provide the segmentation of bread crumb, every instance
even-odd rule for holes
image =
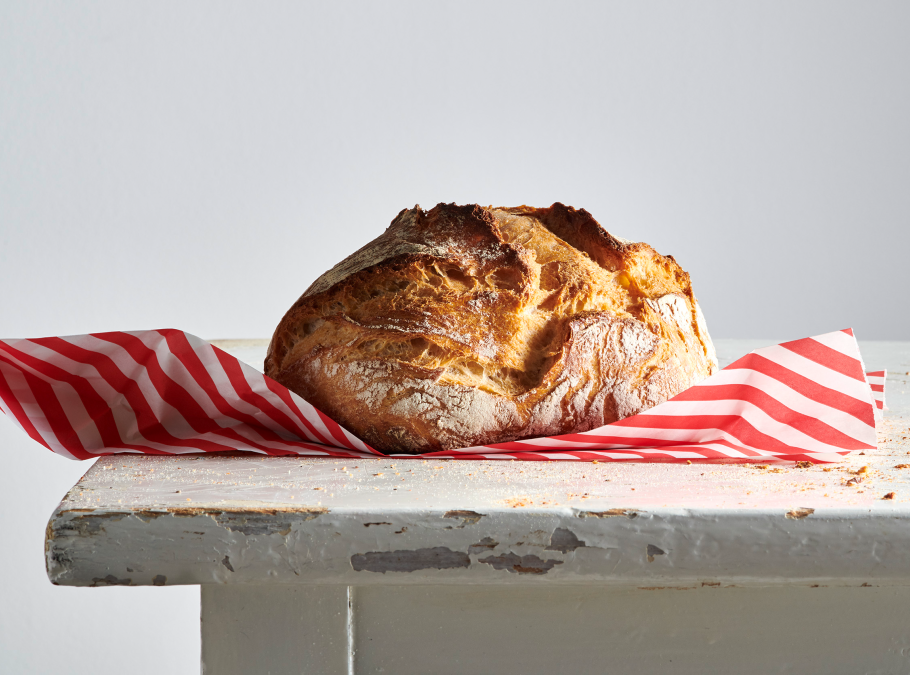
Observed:
[[[885,494],[882,499],[885,500],[893,500],[895,497],[895,492],[890,492],[886,494]]]

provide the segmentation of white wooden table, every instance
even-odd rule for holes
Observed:
[[[910,343],[863,343],[868,368],[888,367],[889,412],[880,429],[880,450],[850,457],[841,465],[797,468],[791,463],[772,465],[585,463],[556,462],[292,459],[251,456],[113,457],[100,459],[62,501],[48,523],[46,551],[49,578],[56,584],[84,586],[202,584],[202,667],[206,674],[367,673],[910,673],[910,467],[910,431]],[[259,367],[265,343],[234,341],[223,346]],[[764,343],[717,341],[722,364]]]

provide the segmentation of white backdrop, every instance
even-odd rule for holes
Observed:
[[[208,338],[267,337],[285,310],[320,272],[378,234],[402,208],[446,202],[545,206],[557,200],[587,209],[609,230],[674,255],[690,274],[714,337],[796,338],[852,326],[863,339],[910,340],[910,314],[906,310],[910,238],[910,5],[905,2],[325,2],[0,2],[0,337],[26,337],[108,330],[177,327]],[[0,419],[0,671],[93,673],[189,673],[198,670],[197,589],[59,589],[50,587],[42,571],[42,540],[45,521],[59,498],[87,467],[50,456]]]

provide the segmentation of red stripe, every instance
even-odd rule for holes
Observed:
[[[231,428],[223,428],[215,420],[211,419],[202,407],[182,385],[166,374],[159,361],[158,354],[146,345],[137,337],[122,332],[108,336],[110,341],[123,347],[135,361],[145,367],[147,375],[160,397],[180,414],[197,434],[210,434],[224,437],[233,445],[238,443],[252,447],[270,455],[284,453],[282,449],[276,449],[247,438]]]
[[[701,442],[674,441],[666,443],[665,447],[669,449],[688,448],[700,452],[709,452],[719,453],[724,456],[730,456],[715,450],[705,448],[705,444],[720,445],[750,457],[767,457],[767,455],[757,450],[747,448],[740,444],[721,437],[712,440]],[[641,445],[641,449],[647,449],[647,446]]]
[[[866,375],[868,377],[885,377],[886,375],[886,371],[875,371],[873,372],[867,372]]]
[[[349,440],[342,431],[340,426],[333,420],[316,408],[312,407],[316,412],[332,436],[341,446],[353,449],[353,446]]]
[[[359,457],[368,458],[368,455],[354,451],[354,452],[336,448],[335,447],[301,441],[297,441],[292,444],[296,447],[305,448],[311,450],[318,451],[328,456],[351,457]]]
[[[796,373],[762,356],[752,353],[727,366],[724,370],[751,370],[761,373],[778,381],[795,391],[812,400],[850,415],[874,428],[874,421],[868,404],[842,392],[822,385],[810,379]]]
[[[279,441],[284,440],[276,433],[263,425],[252,415],[243,412],[234,407],[220,392],[211,375],[188,340],[185,334],[179,331],[161,331],[168,345],[170,351],[184,367],[207,396],[212,403],[223,415],[242,422],[255,429],[271,440]],[[295,428],[286,430],[295,434],[299,431]]]
[[[294,400],[293,397],[288,389],[268,376],[262,374],[262,379],[267,388],[271,392],[277,396],[294,415],[295,417],[310,433],[326,442],[329,440],[308,420]],[[311,407],[316,410],[310,403]]]
[[[796,453],[771,456],[755,457],[731,457],[715,450],[693,446],[693,449],[701,453],[702,457],[688,457],[660,456],[648,455],[644,458],[629,451],[629,457],[593,457],[600,462],[623,461],[638,461],[668,463],[685,463],[690,461],[694,463],[712,463],[721,462],[725,464],[751,464],[759,461],[763,462],[792,461],[808,461],[814,463],[827,463],[840,460],[827,460],[814,457],[810,454]],[[513,457],[517,461],[560,461],[537,453],[515,453],[510,458],[492,456],[487,458],[480,455],[469,456],[472,459],[509,459]],[[583,461],[591,461],[592,457],[584,456]],[[680,446],[678,450],[685,450],[688,446]],[[848,453],[828,453],[842,456]],[[622,450],[612,452],[622,454]],[[572,455],[580,455],[573,452]]]
[[[187,338],[186,333],[170,330],[161,332],[167,342],[170,352],[184,367],[222,415],[241,422],[270,442],[296,447],[300,441],[285,439],[251,415],[237,409],[220,392],[211,376]],[[281,425],[288,433],[299,437],[300,431],[292,422],[291,428]],[[248,440],[244,439],[244,443],[255,443]]]
[[[565,451],[577,452],[582,451],[589,451],[598,449],[608,452],[636,451],[638,449],[655,449],[685,447],[700,447],[699,442],[694,442],[682,439],[664,439],[643,436],[638,437],[615,436],[604,434],[591,434],[587,432],[583,434],[568,434],[551,437],[556,440],[600,444],[590,447],[577,449],[561,447],[554,447],[548,450],[545,446],[518,441],[485,446],[500,452],[528,452],[530,448],[540,449],[541,452]],[[724,438],[717,438],[703,443],[720,444],[747,455],[752,456],[760,456],[759,452],[733,443]],[[609,430],[609,425],[603,428]],[[610,447],[616,445],[621,447]]]
[[[299,409],[290,390],[266,375],[262,375],[263,381],[272,393],[276,394],[295,415],[310,429],[321,438],[326,437],[314,427]],[[330,433],[334,435],[333,427],[337,427],[341,437],[337,437],[342,446],[358,453],[365,452],[353,444],[340,430],[340,426],[317,408],[308,402],[304,401],[323,421],[330,420],[332,424],[326,426]],[[382,457],[387,456],[364,443],[367,453]],[[326,439],[327,444],[332,442]]]
[[[209,434],[224,437],[230,449],[236,449],[237,444],[257,449],[267,454],[280,452],[244,437],[231,428],[223,428],[208,416],[202,407],[183,386],[166,374],[159,361],[157,353],[146,345],[136,336],[124,333],[110,333],[99,337],[123,348],[136,363],[145,369],[145,373],[159,397],[173,408],[195,433],[199,435]],[[210,440],[197,437],[193,440],[204,443],[220,444]],[[157,422],[162,421],[155,415]]]
[[[238,432],[236,428],[229,427],[227,428],[220,428],[205,433],[212,435],[216,435],[224,438],[226,442],[230,443],[233,449],[243,449],[243,446],[257,449],[266,454],[273,455],[282,455],[286,453],[286,450],[265,445]],[[293,446],[293,443],[282,442],[283,445]]]
[[[149,440],[168,445],[175,445],[212,452],[236,449],[237,443],[249,447],[257,447],[269,454],[286,454],[286,451],[266,447],[242,436],[232,429],[223,429],[207,417],[199,405],[190,396],[190,401],[196,409],[193,430],[204,433],[213,433],[230,439],[229,447],[203,439],[185,440],[171,436],[160,426],[160,434],[153,433],[144,412],[159,422],[138,387],[133,383],[134,392],[127,392],[113,379],[105,366],[109,365],[116,374],[123,375],[109,357],[103,354],[72,345],[58,338],[49,338],[33,341],[82,364],[98,366],[104,379],[115,389],[124,394],[139,419],[140,429]],[[146,446],[126,443],[121,439],[108,403],[81,378],[40,359],[33,358],[16,350],[17,356],[37,370],[73,385],[99,429],[105,446],[135,449],[155,454],[166,454],[168,452]],[[137,363],[145,355],[146,367],[152,361],[159,366],[155,353],[142,343],[130,344],[130,338],[139,339],[125,334],[102,334],[100,339],[116,344],[122,340],[126,345],[121,344]],[[160,370],[158,379],[147,369],[151,381],[164,400],[184,412],[187,400],[178,401],[162,388],[162,383],[174,382]],[[306,447],[324,452],[330,452],[328,447],[297,441],[280,441],[291,447]],[[130,395],[135,393],[145,403],[144,410],[136,408],[134,397]],[[298,431],[292,424],[291,432],[297,435]],[[183,394],[189,398],[189,393],[181,388]]]
[[[701,443],[710,443],[724,446],[751,457],[763,456],[760,452],[731,442],[725,438],[718,438],[698,442],[679,439],[656,438],[647,436],[630,437],[626,436],[612,436],[605,434],[566,434],[551,437],[558,440],[601,444],[593,447],[575,449],[557,446],[549,449],[544,446],[516,441],[486,446],[502,452],[529,452],[528,447],[551,452],[579,452],[597,450],[608,452],[622,452],[626,450],[634,452],[639,448],[643,450],[672,449],[681,447],[688,448],[699,448],[698,452],[708,452],[702,448]],[[611,425],[603,428],[609,430]]]
[[[254,392],[245,377],[239,360],[213,345],[208,345],[215,353],[235,391],[241,399],[266,413],[273,420],[294,435],[300,435],[300,430],[287,415],[264,397]],[[213,380],[189,342],[184,332],[173,329],[164,329],[157,332],[164,336],[172,352],[186,355],[188,360],[178,357],[205,390],[210,390],[230,407],[229,403],[218,393]],[[304,426],[317,438],[327,443],[329,447],[334,446],[301,412],[287,389],[267,376],[262,376],[268,389],[278,395]],[[344,448],[360,452],[345,435],[338,424],[311,405],[330,433]],[[242,415],[247,423],[274,435],[275,439],[280,442],[286,442],[269,430],[261,426],[255,419],[235,410],[235,419]],[[202,381],[196,376],[205,373]]]
[[[618,436],[579,436],[577,440],[601,438],[604,444],[614,444],[631,448],[671,448],[683,444],[688,445],[708,443],[723,444],[744,454],[751,456],[761,456],[760,452],[730,441],[719,435],[715,437],[700,441],[685,438],[665,439],[643,435],[634,437]],[[612,451],[620,451],[622,447],[617,448],[604,448]]]
[[[19,371],[32,393],[36,404],[44,416],[51,431],[61,446],[76,459],[86,459],[93,457],[86,450],[67,417],[54,389],[45,378],[35,375],[27,370],[20,367],[10,358],[0,355],[0,359],[9,366]],[[8,347],[4,349],[8,355],[15,351]],[[44,446],[54,450],[47,443],[41,441]],[[25,414],[24,409],[19,409]]]
[[[839,331],[847,334],[851,336],[854,336],[854,334],[851,327],[846,329],[841,329],[843,330]]]
[[[861,362],[827,346],[822,344],[811,338],[807,338],[800,340],[782,343],[778,345],[788,350],[827,368],[846,376],[864,382],[865,380]]]
[[[286,413],[275,406],[266,398],[252,390],[244,375],[237,359],[214,346],[213,348],[215,355],[224,369],[229,381],[240,399],[259,409],[271,419],[285,428],[299,435],[300,430]],[[306,420],[301,415],[301,420],[317,441],[329,445],[334,445],[320,433]]]
[[[636,428],[665,429],[711,430],[716,429],[722,430],[746,445],[764,450],[780,452],[798,450],[809,452],[817,452],[816,450],[791,445],[760,431],[744,418],[736,415],[692,415],[686,416],[640,415],[633,419],[629,426]],[[850,439],[852,449],[869,449],[873,447],[852,439]],[[625,420],[616,423],[621,425]]]
[[[84,378],[62,369],[47,361],[33,357],[0,342],[0,348],[16,356],[19,360],[48,378],[70,384],[78,394],[90,417],[95,423],[105,448],[120,448],[140,451],[149,454],[173,454],[166,451],[139,444],[127,443],[120,436],[110,406]],[[23,425],[31,437],[50,449],[28,418],[10,389],[7,404],[11,410],[16,410],[16,417]],[[258,444],[243,437],[231,429],[222,429],[218,428],[217,432],[229,436],[234,442],[231,447],[224,447],[225,450],[234,450],[237,443],[258,448]],[[282,441],[291,447],[318,450],[332,456],[336,456],[328,446],[297,441]],[[64,355],[67,346],[77,350],[85,351],[64,341],[57,345],[47,344],[50,340],[58,341],[59,337],[39,341],[47,348]],[[186,441],[179,444],[197,449],[200,443],[215,445],[208,441]],[[300,454],[292,450],[286,451],[264,448],[274,454]],[[22,372],[21,367],[5,358],[0,358],[18,371]],[[86,458],[112,454],[99,452],[85,456]],[[100,356],[98,353],[89,351],[89,355]],[[222,446],[216,446],[215,452]]]
[[[740,443],[767,451],[784,452],[804,449],[791,446],[759,431],[741,417],[734,415],[694,415],[685,417],[648,415],[633,417],[613,424],[637,428],[646,428],[668,430],[679,432],[681,436],[687,431],[704,432],[707,437],[697,441],[691,438],[662,439],[648,436],[626,437],[588,434],[574,438],[563,436],[566,440],[583,440],[624,445],[628,447],[669,447],[682,443],[693,444],[721,442],[725,440],[719,433],[723,431]],[[759,451],[733,444],[730,446],[747,455],[760,455]],[[622,423],[627,420],[631,420],[627,426]]]
[[[200,434],[222,429],[211,421],[202,407],[183,386],[168,376],[160,364],[157,353],[142,342],[138,337],[124,333],[111,333],[97,337],[122,347],[131,358],[142,368],[160,398],[175,409],[195,432]]]
[[[884,385],[872,384],[870,384],[870,387],[873,392],[884,392]]]
[[[16,396],[13,393],[12,387],[6,379],[0,368],[0,396],[1,397],[13,416],[29,437],[36,441],[53,452],[53,450],[45,441],[25,412]],[[21,372],[19,368],[10,362],[4,356],[0,355],[0,361]],[[0,348],[4,348],[4,344],[0,342]]]
[[[117,428],[110,405],[83,378],[46,361],[31,356],[0,342],[0,348],[13,355],[20,361],[46,377],[70,384],[78,394],[83,405],[98,430],[104,447],[109,448],[117,447],[140,450],[145,450],[146,446],[126,443],[121,437]],[[21,372],[21,367],[14,363],[9,364]],[[149,450],[157,454],[166,454],[159,450]]]
[[[742,401],[752,404],[773,419],[811,437],[820,442],[842,448],[852,448],[858,441],[817,418],[794,411],[762,390],[747,384],[729,384],[731,385],[696,386],[682,392],[672,400],[677,401],[709,402],[714,401]]]
[[[186,440],[175,437],[163,427],[146,398],[139,384],[125,375],[108,355],[79,347],[59,338],[54,337],[31,340],[74,361],[93,367],[98,373],[112,388],[123,396],[137,419],[139,433],[147,440],[163,445],[196,449],[206,452],[217,452],[235,449],[231,447],[202,439],[192,439]],[[109,338],[118,334],[108,333],[92,335],[99,339],[114,343]],[[166,452],[143,446],[147,451],[159,454],[167,454]]]
[[[524,452],[493,454],[463,454],[443,451],[418,455],[397,456],[393,459],[442,459],[446,458],[463,460],[538,461],[574,461],[623,462],[630,461],[662,463],[713,463],[720,462],[725,463],[750,464],[759,461],[765,462],[786,461],[809,461],[815,463],[827,463],[829,460],[821,460],[802,453],[756,457],[732,457],[716,450],[695,446],[675,446],[672,450],[699,452],[702,456],[688,457],[676,457],[666,453],[641,455],[641,451],[616,449],[608,451],[617,456],[611,457],[589,452],[560,450],[558,460],[541,452]]]
[[[93,457],[85,448],[68,419],[51,385],[46,381],[27,371],[21,371],[35,397],[36,403],[43,413],[51,430],[59,443],[76,459],[84,460]]]

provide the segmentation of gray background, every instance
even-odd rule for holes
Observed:
[[[910,6],[905,2],[500,2],[460,3],[0,2],[0,337],[28,337],[108,330],[177,327],[208,338],[268,336],[286,308],[326,268],[381,232],[401,208],[447,201],[501,205],[565,203],[587,209],[609,230],[674,255],[690,273],[714,337],[780,340],[853,327],[861,339],[910,340],[905,294],[910,233]],[[197,589],[60,589],[50,587],[43,574],[42,539],[47,515],[86,466],[51,456],[0,419],[0,668],[5,672],[90,672],[185,673],[198,671]]]

